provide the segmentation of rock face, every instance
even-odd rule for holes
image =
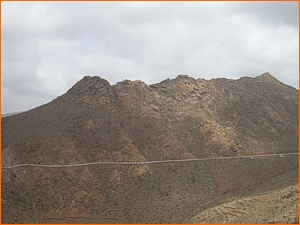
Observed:
[[[298,148],[298,90],[281,83],[270,74],[266,73],[255,78],[244,77],[237,80],[220,79],[206,80],[180,75],[175,79],[169,79],[149,86],[143,82],[126,80],[113,85],[99,77],[85,77],[63,95],[44,105],[29,111],[2,119],[2,166],[23,163],[48,164],[71,164],[101,161],[140,161],[245,155],[250,154],[296,152]],[[97,166],[81,168],[63,168],[59,169],[35,168],[19,168],[3,171],[2,206],[3,206],[3,223],[22,222],[35,223],[78,222],[101,223],[176,223],[182,221],[187,213],[201,201],[209,201],[228,192],[247,188],[279,174],[297,168],[297,160],[295,156],[289,156],[282,159],[272,158],[217,163],[213,161],[201,164],[122,166]],[[260,171],[262,166],[266,171]]]

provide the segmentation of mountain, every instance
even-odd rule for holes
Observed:
[[[126,80],[111,86],[104,78],[86,76],[65,93],[47,104],[13,116],[2,118],[2,165],[6,166],[25,163],[40,164],[75,164],[104,161],[136,161],[141,162],[171,159],[187,159],[294,152],[298,152],[298,90],[281,83],[267,72],[255,78],[243,77],[237,80],[221,79],[206,80],[193,78],[186,75],[178,75],[176,79],[168,79],[156,84],[148,85],[141,81],[132,81]],[[25,166],[2,170],[2,222],[9,223],[178,223],[191,216],[191,212],[205,202],[210,202],[225,194],[247,189],[279,175],[299,168],[296,155],[287,155],[283,157],[263,157],[240,159],[214,160],[176,163],[133,165],[95,165],[83,167],[50,168]]]

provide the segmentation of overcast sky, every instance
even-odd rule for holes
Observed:
[[[255,77],[267,71],[279,80],[298,89],[298,51],[299,47],[298,26],[298,2],[142,2],[2,2],[2,113],[25,111],[48,102],[64,93],[85,75],[99,76],[109,81],[111,85],[124,80],[141,80],[148,84],[157,83],[168,78],[173,79],[179,74],[187,74],[192,77],[209,79],[222,77],[236,79],[245,76]]]

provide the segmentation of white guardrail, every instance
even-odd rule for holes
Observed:
[[[182,159],[178,159],[172,160],[172,159],[156,161],[141,161],[137,162],[131,161],[122,162],[122,161],[111,162],[107,161],[101,162],[95,162],[76,164],[19,164],[8,166],[2,166],[2,169],[9,169],[19,167],[24,167],[28,166],[33,167],[47,167],[52,168],[73,167],[77,167],[95,165],[103,164],[114,165],[143,165],[147,164],[164,163],[168,163],[187,162],[198,161],[213,160],[234,159],[239,159],[248,158],[252,159],[255,157],[263,157],[278,156],[282,157],[285,155],[297,155],[300,153],[296,152],[298,153],[284,153],[270,154],[252,155],[238,156],[218,157],[202,158]]]

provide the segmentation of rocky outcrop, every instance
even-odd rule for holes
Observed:
[[[110,85],[108,81],[99,77],[93,77],[85,76],[82,80],[77,83],[69,90],[68,89],[67,95],[71,100],[82,106],[93,108],[97,108],[101,106],[104,106],[110,109],[114,99],[112,90]]]

